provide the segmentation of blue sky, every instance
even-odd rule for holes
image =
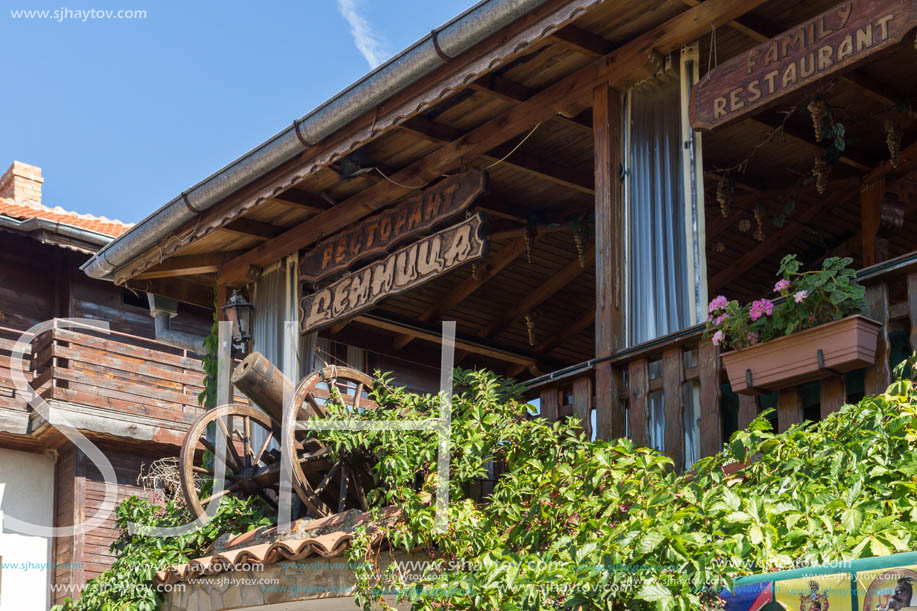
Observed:
[[[0,97],[0,173],[15,159],[42,167],[44,204],[136,222],[199,180],[277,132],[367,72],[371,63],[387,59],[474,3],[470,0],[316,0],[264,2],[176,2],[165,0],[98,0],[56,4],[10,0],[0,14],[0,36],[3,40],[3,93]],[[9,10],[58,10],[146,10],[145,19],[14,19]]]

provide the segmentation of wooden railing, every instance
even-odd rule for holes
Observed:
[[[621,351],[605,359],[595,359],[526,382],[528,398],[539,400],[541,416],[553,420],[577,414],[588,434],[603,439],[626,435],[639,445],[652,445],[670,455],[680,469],[696,458],[715,454],[721,447],[724,435],[722,412],[724,391],[738,404],[737,428],[745,428],[762,408],[762,400],[775,404],[778,430],[782,431],[803,420],[804,407],[800,386],[781,390],[776,396],[732,395],[717,351],[710,341],[702,338],[703,325],[697,326]],[[892,337],[906,338],[910,352],[917,348],[917,256],[916,252],[861,270],[857,276],[866,287],[866,315],[882,324],[875,365],[862,370],[862,394],[882,393],[891,381]],[[818,410],[822,418],[849,400],[856,399],[859,393],[847,387],[844,376],[832,376],[818,381]],[[609,402],[603,406],[596,404],[596,369],[611,366]],[[665,421],[663,430],[651,430],[650,423]]]
[[[16,389],[12,379],[10,368],[10,357],[16,343],[23,332],[9,327],[0,326],[0,410],[9,409],[23,412],[27,410],[27,403]],[[23,356],[24,361],[30,366],[31,356],[31,347],[27,347]],[[25,372],[26,381],[32,382],[32,373],[30,369]]]
[[[33,343],[33,387],[44,399],[63,401],[70,404],[115,410],[119,412],[176,421],[189,421],[199,413],[198,395],[203,389],[203,373],[201,360],[189,357],[185,352],[145,338],[114,332],[105,335],[73,328],[55,328],[40,336]]]

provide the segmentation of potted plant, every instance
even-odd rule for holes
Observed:
[[[722,349],[731,350],[721,355],[733,391],[748,394],[777,390],[815,379],[871,365],[875,359],[877,336],[881,325],[859,314],[864,308],[864,287],[857,282],[855,271],[849,267],[853,259],[832,257],[825,260],[820,270],[801,272],[796,255],[787,255],[781,262],[773,299],[764,297],[743,306],[720,295],[711,300],[705,336]]]

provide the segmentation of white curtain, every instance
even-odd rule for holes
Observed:
[[[304,372],[303,359],[300,350],[300,338],[298,328],[298,284],[296,274],[296,257],[289,257],[264,269],[253,289],[254,321],[252,333],[254,351],[261,353],[297,385]],[[260,447],[264,437],[259,431],[254,433],[252,442],[255,447]]]
[[[627,345],[635,345],[678,330],[691,324],[693,290],[688,275],[681,127],[680,81],[676,69],[635,87],[627,94],[626,109],[629,116],[626,138],[627,164],[627,250]]]

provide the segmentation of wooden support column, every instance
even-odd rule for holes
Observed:
[[[888,258],[888,245],[887,240],[877,236],[881,225],[882,205],[885,193],[885,179],[884,177],[864,187],[860,192],[862,249],[863,267],[867,267]]]
[[[676,471],[681,471],[684,464],[684,417],[683,384],[684,377],[682,349],[678,345],[666,350],[663,355],[663,369],[665,425],[664,441],[665,453],[674,461]]]
[[[592,431],[591,414],[593,402],[593,382],[591,376],[585,376],[574,380],[572,392],[573,396],[573,404],[574,412],[580,420],[587,439],[591,439],[592,435]]]
[[[907,304],[910,323],[910,351],[917,351],[917,272],[908,275],[907,282]]]
[[[839,410],[846,400],[846,389],[843,376],[838,375],[834,375],[820,381],[820,415],[821,419],[825,418],[831,413]]]
[[[777,412],[778,418],[778,432],[782,433],[788,430],[792,425],[801,423],[803,419],[802,399],[799,393],[796,389],[791,388],[779,391]]]
[[[540,416],[551,422],[558,420],[559,414],[559,403],[558,388],[551,386],[541,392],[540,397]]]
[[[722,443],[722,431],[720,411],[721,395],[719,380],[720,376],[720,361],[718,351],[711,341],[702,339],[698,348],[700,419],[700,457],[707,457],[715,454],[720,450]]]
[[[595,353],[597,358],[609,356],[620,346],[622,323],[620,300],[621,223],[620,157],[621,147],[621,116],[620,93],[604,84],[593,89],[594,170],[595,200],[595,260],[596,286]],[[618,399],[619,384],[615,384],[611,363],[606,361],[598,364],[596,370],[596,403],[598,436],[604,440],[623,436],[625,428],[623,407]]]
[[[738,430],[745,430],[758,415],[759,411],[759,397],[755,395],[738,394],[739,402],[737,424]]]
[[[630,436],[636,446],[644,446],[648,440],[646,428],[647,420],[647,397],[649,388],[648,369],[648,363],[646,359],[640,359],[630,363],[628,367],[630,404],[629,405]]]
[[[888,285],[884,282],[866,287],[866,316],[878,322],[882,325],[878,333],[875,364],[867,368],[865,374],[865,394],[869,395],[884,393],[891,381],[890,358],[890,347],[888,339],[889,305]]]

